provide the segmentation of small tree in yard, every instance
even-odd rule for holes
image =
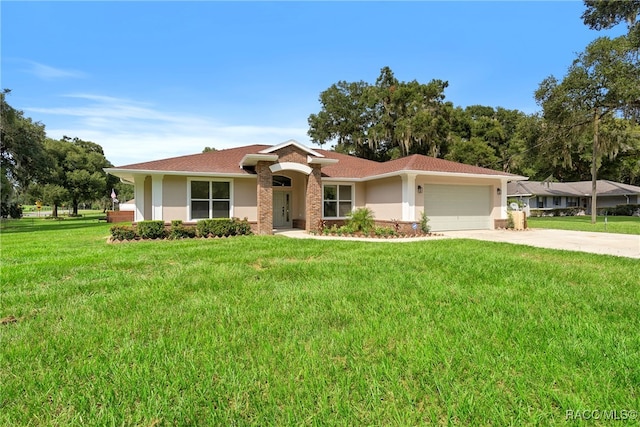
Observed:
[[[375,225],[373,213],[372,209],[366,208],[359,208],[351,213],[347,222],[347,226],[356,232],[368,233],[372,231]]]

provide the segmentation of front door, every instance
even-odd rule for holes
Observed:
[[[290,210],[291,202],[291,192],[273,191],[273,224],[274,228],[291,228],[292,226]]]

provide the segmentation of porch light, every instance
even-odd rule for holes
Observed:
[[[423,191],[423,187],[420,185],[418,185],[417,187],[417,191],[420,195]]]
[[[497,188],[497,195],[501,195],[501,188]]]

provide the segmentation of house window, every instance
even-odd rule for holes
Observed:
[[[557,196],[554,196],[553,198],[553,202],[554,206],[560,206],[561,204],[561,197]]]
[[[537,200],[537,207],[540,208],[544,208],[545,206],[545,198],[543,197],[538,197]]]
[[[231,183],[224,181],[204,181],[192,180],[190,183],[190,216],[193,220],[213,218],[229,218],[231,207]]]
[[[576,197],[567,197],[567,207],[577,207],[579,204],[579,199]]]
[[[352,185],[324,185],[323,190],[323,217],[328,218],[345,218],[352,211],[353,205],[353,189]]]

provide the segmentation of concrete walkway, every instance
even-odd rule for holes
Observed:
[[[324,240],[344,240],[395,243],[438,240],[439,239],[461,238],[525,245],[544,248],[575,251],[618,256],[640,259],[640,235],[634,235],[542,229],[532,229],[524,231],[500,230],[478,230],[441,232],[442,236],[391,239],[377,239],[311,235],[302,230],[277,230],[275,234],[296,238],[310,238]]]

